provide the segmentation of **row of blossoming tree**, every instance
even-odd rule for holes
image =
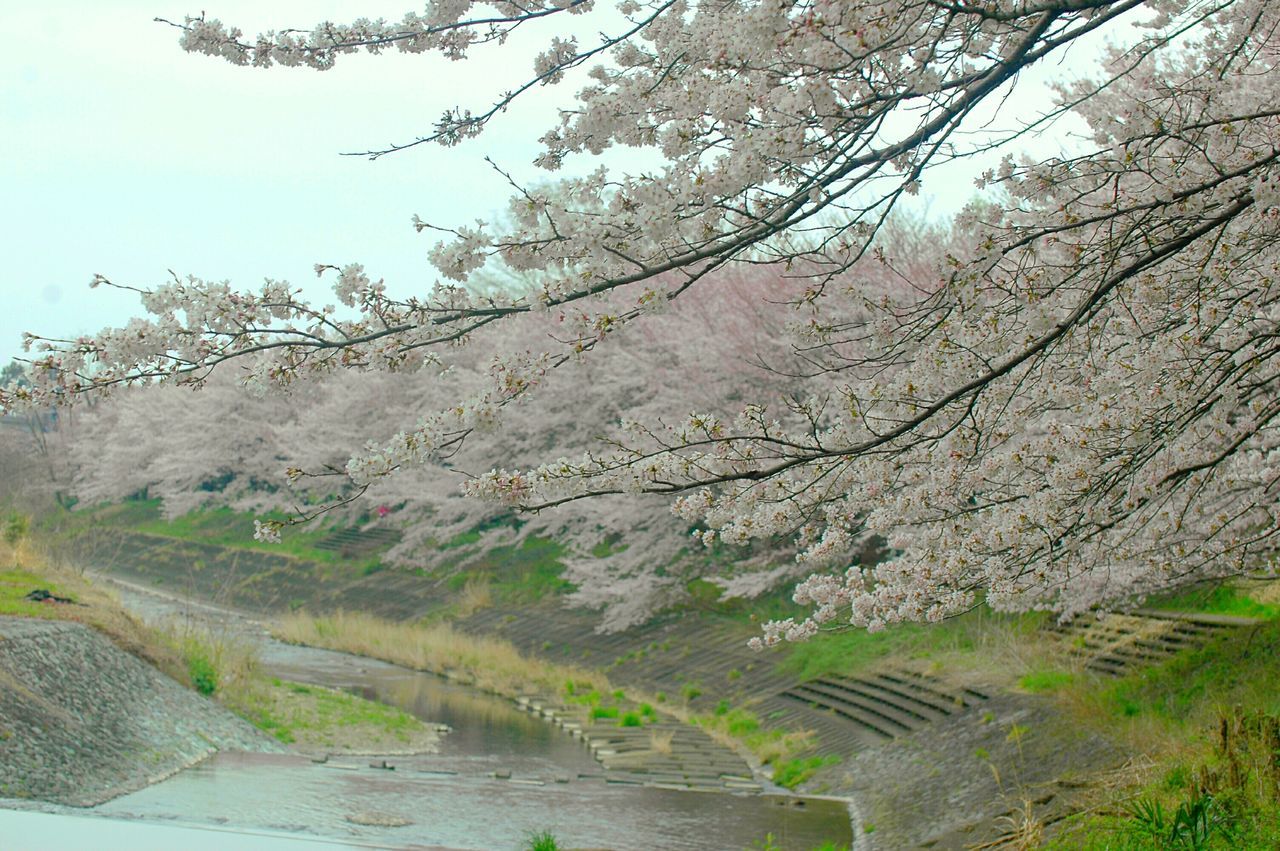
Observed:
[[[465,497],[458,485],[486,466],[533,464],[550,454],[591,451],[623,419],[656,421],[671,410],[699,409],[730,417],[748,385],[759,399],[785,400],[814,391],[824,374],[807,380],[779,367],[793,359],[783,330],[794,320],[790,306],[769,300],[778,273],[769,267],[751,267],[734,276],[719,272],[716,287],[693,290],[659,317],[621,332],[628,345],[603,347],[594,357],[566,364],[546,377],[547,389],[522,400],[449,452],[356,489],[342,471],[354,445],[387,439],[416,422],[420,415],[484,387],[503,358],[538,343],[554,320],[547,316],[525,317],[500,336],[488,330],[443,355],[448,370],[350,372],[301,378],[277,393],[247,393],[235,371],[220,369],[195,391],[173,384],[129,388],[84,411],[64,435],[65,482],[83,504],[121,500],[140,493],[159,500],[168,518],[215,505],[253,512],[335,513],[346,523],[365,517],[403,532],[403,540],[383,558],[392,565],[431,569],[448,562],[466,570],[467,561],[493,547],[517,544],[534,535],[551,537],[565,547],[566,577],[575,588],[569,602],[603,609],[602,629],[625,628],[684,598],[686,584],[695,577],[721,584],[726,596],[754,596],[798,575],[793,546],[784,536],[744,549],[707,551],[660,496],[618,496],[568,504],[556,510],[512,517],[510,508]],[[897,248],[918,258],[938,254],[938,232],[900,224],[888,229]],[[471,547],[441,546],[479,529],[485,534]],[[868,273],[889,276],[889,268],[868,262]]]
[[[483,132],[524,91],[587,71],[587,81],[541,140],[545,169],[619,145],[652,148],[665,158],[654,173],[632,175],[606,168],[515,192],[505,226],[416,224],[445,234],[430,256],[444,280],[397,300],[358,265],[324,266],[347,313],[309,304],[284,282],[249,291],[191,278],[142,291],[151,318],[83,340],[55,341],[37,357],[37,387],[0,397],[3,406],[77,397],[154,379],[197,385],[226,364],[254,356],[250,381],[284,386],[310,373],[424,372],[447,364],[451,344],[541,318],[552,328],[492,362],[480,381],[405,429],[353,453],[343,469],[355,487],[393,478],[463,447],[527,399],[547,394],[586,401],[595,388],[553,377],[565,368],[635,344],[638,330],[735,267],[769,263],[777,272],[769,299],[792,306],[785,363],[770,366],[810,391],[780,401],[744,382],[734,415],[678,409],[622,422],[589,452],[472,472],[463,486],[470,496],[528,509],[619,495],[662,493],[708,545],[789,536],[812,574],[795,592],[813,616],[766,627],[764,641],[805,638],[824,625],[942,618],[983,601],[1000,608],[1050,607],[1067,615],[1193,579],[1266,568],[1277,532],[1277,230],[1280,226],[1280,5],[1264,0],[830,0],[703,3],[625,0],[606,10],[587,0],[524,4],[432,1],[421,14],[266,33],[255,39],[203,16],[180,23],[184,48],[248,66],[307,65],[323,70],[354,51],[437,51],[456,59],[567,16],[598,16],[601,35],[589,43],[550,35],[530,74],[490,109],[449,111],[423,136],[370,156],[436,143],[454,145]],[[927,270],[907,270],[877,236],[895,207],[947,163],[1003,148],[1009,155],[981,181],[994,191],[956,218],[946,256]],[[1080,41],[1111,33],[1117,43],[1090,69],[1060,84],[1045,114],[999,131],[986,124],[990,110],[1035,67],[1056,64]],[[1070,112],[1091,129],[1071,156],[1017,158],[1029,133]],[[489,262],[537,279],[531,289],[478,290],[465,282]],[[900,555],[877,566],[849,566],[849,553],[870,533],[885,536]],[[901,286],[859,272],[867,258],[905,276]]]

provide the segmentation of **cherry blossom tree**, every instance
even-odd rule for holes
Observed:
[[[395,299],[359,265],[323,266],[346,313],[306,303],[284,282],[251,293],[192,278],[142,291],[151,318],[88,339],[46,342],[37,386],[0,397],[5,407],[55,395],[63,400],[153,378],[196,384],[225,362],[254,354],[256,382],[285,385],[310,372],[428,369],[449,345],[535,313],[550,318],[557,331],[493,363],[481,385],[347,461],[351,481],[363,486],[453,452],[506,416],[513,403],[538,393],[585,394],[550,377],[615,345],[727,269],[770,262],[779,271],[773,299],[794,307],[790,344],[809,395],[771,403],[745,387],[735,415],[680,411],[622,422],[603,447],[527,466],[497,467],[466,482],[469,494],[528,509],[640,492],[666,494],[708,545],[794,535],[801,563],[816,572],[795,591],[813,616],[766,627],[764,642],[808,637],[823,626],[941,618],[984,601],[999,608],[1047,607],[1069,615],[1184,581],[1268,568],[1276,535],[1277,228],[1279,224],[1280,6],[1267,0],[870,0],[700,3],[624,0],[613,9],[570,0],[546,5],[430,3],[422,14],[267,33],[255,39],[203,16],[179,23],[185,49],[252,66],[307,65],[324,70],[354,51],[438,51],[455,60],[566,16],[598,17],[602,36],[588,44],[553,35],[528,76],[489,109],[449,111],[425,134],[369,156],[477,136],[530,87],[587,76],[542,143],[538,164],[550,170],[619,145],[657,150],[665,163],[650,174],[603,168],[540,187],[516,186],[504,225],[415,225],[445,234],[430,256],[444,279],[411,299]],[[914,269],[878,236],[895,207],[950,162],[1002,150],[1006,157],[979,182],[990,192],[952,222],[952,247],[941,263]],[[1045,115],[991,130],[990,113],[1030,73],[1096,35],[1115,41],[1091,68],[1058,84]],[[1031,134],[1070,112],[1089,126],[1075,154],[1046,157],[1023,153]],[[535,288],[476,291],[463,283],[494,262],[536,278]],[[876,567],[849,565],[849,552],[868,534],[884,535],[901,555]],[[873,264],[903,277],[906,287],[863,272]]]
[[[622,629],[681,599],[689,578],[711,579],[736,596],[760,594],[799,571],[782,539],[733,560],[708,559],[689,535],[689,523],[671,514],[664,500],[623,497],[585,501],[510,521],[508,508],[465,497],[458,486],[468,469],[536,463],[551,451],[587,452],[622,418],[657,419],[665,412],[697,406],[731,416],[746,385],[758,396],[781,398],[802,385],[795,376],[758,365],[761,358],[780,365],[789,355],[785,336],[776,332],[790,320],[791,307],[767,300],[775,284],[775,269],[754,266],[718,280],[718,287],[694,290],[654,321],[626,330],[628,345],[607,347],[591,359],[569,363],[548,377],[548,389],[512,405],[490,431],[474,435],[446,460],[438,459],[374,481],[361,499],[335,509],[349,522],[377,506],[395,507],[376,523],[401,528],[404,540],[384,557],[392,565],[432,569],[442,561],[481,555],[495,545],[517,545],[532,535],[551,537],[565,547],[566,579],[575,587],[569,602],[603,610],[601,629]],[[447,353],[448,371],[342,373],[294,382],[284,394],[250,394],[238,386],[238,376],[225,368],[211,375],[198,392],[167,385],[130,388],[80,419],[71,447],[78,496],[86,503],[121,499],[141,491],[160,499],[164,515],[174,518],[200,506],[225,505],[240,510],[307,511],[309,506],[350,494],[346,478],[317,473],[342,470],[353,448],[370,439],[381,441],[414,424],[423,410],[435,410],[483,385],[494,357],[522,350],[545,334],[549,316],[528,317],[501,336],[482,331],[468,346]],[[473,546],[443,550],[438,546],[481,527],[486,532]],[[216,433],[196,444],[190,438],[205,423],[217,421]],[[286,469],[314,471],[288,487]],[[571,391],[584,385],[593,388],[589,395]]]

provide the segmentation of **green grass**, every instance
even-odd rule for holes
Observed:
[[[51,619],[57,619],[64,614],[58,605],[31,601],[23,599],[31,591],[42,588],[57,596],[72,596],[53,583],[33,573],[20,569],[0,570],[0,615],[10,615]]]
[[[764,729],[758,716],[752,710],[736,706],[708,714],[690,716],[688,721],[714,734],[733,739],[748,749],[764,764],[776,765],[809,749],[813,746],[812,733],[776,729]]]
[[[277,679],[273,679],[251,690],[237,701],[233,707],[257,726],[283,743],[308,742],[333,745],[344,733],[360,729],[362,737],[371,735],[394,744],[409,743],[413,734],[425,728],[420,720],[394,707],[361,698],[342,691]]]
[[[1153,597],[1144,602],[1150,608],[1173,611],[1182,611],[1270,619],[1280,616],[1280,606],[1259,602],[1237,587],[1225,584],[1203,584],[1176,592]]]
[[[1246,732],[1242,738],[1218,746],[1197,769],[1198,781],[1193,783],[1188,773],[1174,780],[1168,775],[1138,791],[1117,807],[1073,815],[1057,828],[1052,838],[1042,847],[1053,851],[1261,851],[1280,849],[1280,793],[1277,782],[1277,764],[1272,741],[1265,744]],[[1280,723],[1273,715],[1271,723]]]
[[[854,628],[821,633],[809,641],[787,645],[787,654],[782,663],[783,670],[803,680],[829,675],[847,675],[856,673],[877,661],[892,656],[897,660],[930,659],[953,653],[992,652],[991,644],[1033,634],[1047,617],[1041,613],[1010,615],[992,612],[983,606],[972,611],[936,624],[898,624],[876,633]]]
[[[1052,669],[1039,669],[1031,672],[1023,676],[1019,681],[1018,686],[1029,693],[1040,693],[1056,691],[1073,683],[1075,679],[1075,675],[1068,671]]]
[[[1276,688],[1276,660],[1280,658],[1280,621],[1271,621],[1252,627],[1229,630],[1203,646],[1180,653],[1163,662],[1104,683],[1084,677],[1060,690],[1083,708],[1082,717],[1114,734],[1127,732],[1135,738],[1135,747],[1155,760],[1153,767],[1136,787],[1124,789],[1116,805],[1070,819],[1046,847],[1059,851],[1070,849],[1126,851],[1141,849],[1239,849],[1246,851],[1280,848],[1280,766],[1275,745],[1280,738],[1280,693]]]
[[[1276,689],[1277,675],[1276,660],[1280,658],[1280,620],[1253,627],[1229,631],[1200,647],[1180,653],[1164,662],[1127,675],[1096,690],[1098,698],[1114,717],[1152,716],[1173,725],[1208,724],[1220,706],[1238,705],[1272,713],[1280,712],[1280,690]]]
[[[528,851],[559,851],[560,847],[556,838],[550,831],[545,830],[530,835],[527,839],[524,848]]]
[[[596,558],[605,558],[622,552],[628,549],[629,545],[621,542],[621,536],[617,533],[610,533],[591,549],[592,556]]]
[[[346,559],[336,551],[317,548],[315,544],[344,527],[316,522],[284,529],[282,543],[270,544],[253,540],[254,519],[289,520],[289,515],[277,512],[258,514],[234,511],[226,507],[200,509],[171,520],[163,519],[160,498],[142,500],[127,500],[120,503],[98,505],[52,516],[49,522],[56,522],[59,528],[46,530],[70,537],[96,526],[105,526],[140,533],[229,548],[255,550],[317,562],[347,564],[358,574],[367,575],[384,567],[375,555],[357,560]]]
[[[219,676],[214,664],[206,655],[192,655],[188,660],[188,673],[193,688],[199,693],[206,696],[212,696],[217,690],[219,683]]]
[[[839,764],[841,760],[839,756],[830,755],[828,756],[814,756],[794,758],[780,761],[775,764],[772,778],[775,783],[789,789],[794,789],[809,779],[821,768],[831,765]]]
[[[313,748],[374,750],[386,745],[399,750],[412,743],[419,744],[433,737],[428,726],[413,716],[396,708],[342,691],[262,676],[254,647],[218,634],[173,624],[161,635],[183,658],[192,687],[198,692],[215,698],[281,742]]]
[[[515,605],[531,603],[571,591],[574,586],[562,579],[564,546],[549,538],[531,535],[518,544],[494,546],[479,552],[474,545],[480,541],[483,531],[493,525],[487,524],[453,538],[437,548],[444,556],[428,574],[440,580],[450,592],[460,593],[469,582],[482,582],[486,584],[493,601],[498,604]]]

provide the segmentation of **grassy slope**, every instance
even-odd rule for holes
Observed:
[[[105,634],[118,646],[152,664],[180,681],[185,680],[185,666],[178,653],[155,635],[151,630],[123,609],[113,597],[93,585],[81,574],[64,566],[52,564],[36,552],[29,542],[21,541],[16,546],[0,543],[0,615],[7,615],[71,621],[86,624]],[[73,603],[33,602],[25,599],[26,595],[37,589],[44,589],[57,596],[71,599]]]
[[[1280,842],[1280,739],[1260,748],[1247,729],[1261,719],[1280,717],[1280,619],[1232,632],[1200,648],[1178,654],[1167,661],[1116,680],[1076,679],[1063,681],[1053,692],[1081,721],[1112,732],[1121,731],[1141,758],[1097,803],[1095,812],[1076,817],[1049,846],[1055,849],[1212,848],[1217,849],[1275,849]],[[1180,808],[1185,816],[1200,814],[1199,827],[1180,830],[1175,823]],[[1246,730],[1224,737],[1222,732],[1239,726]]]
[[[253,539],[254,519],[288,520],[287,515],[275,513],[260,515],[223,508],[201,509],[171,520],[163,519],[160,499],[126,501],[53,513],[41,519],[43,534],[69,539],[91,527],[103,526],[182,540],[238,549],[250,549],[326,563],[343,560],[341,555],[331,550],[317,548],[315,544],[343,527],[319,522],[289,529],[280,544],[264,543]],[[353,564],[360,570],[367,570],[376,559],[361,559]]]

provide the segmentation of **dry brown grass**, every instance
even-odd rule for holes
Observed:
[[[453,676],[484,689],[507,696],[537,693],[558,694],[566,680],[590,681],[603,690],[612,688],[602,674],[575,666],[558,665],[524,655],[510,643],[500,639],[465,634],[444,623],[425,624],[395,623],[366,614],[340,612],[332,615],[314,616],[303,613],[289,615],[277,622],[273,631],[278,638],[288,642],[328,648],[381,659],[415,669]]]
[[[455,604],[458,617],[466,617],[480,610],[491,607],[493,603],[491,585],[488,579],[474,577],[467,580],[458,597]]]
[[[650,748],[654,751],[664,755],[669,755],[672,751],[672,743],[675,730],[669,729],[651,729],[649,733]]]
[[[1025,674],[1048,668],[1070,668],[1075,664],[1063,642],[1052,634],[1024,621],[989,617],[980,619],[961,636],[955,647],[936,647],[930,654],[929,673],[956,676],[968,681],[982,682],[991,686],[1013,687]]]
[[[192,660],[202,660],[216,673],[217,681],[215,694],[220,701],[236,710],[242,710],[263,681],[258,650],[253,644],[242,638],[222,631],[212,630],[199,623],[174,618],[152,628],[159,640],[172,649],[187,663],[186,675],[190,676]]]

